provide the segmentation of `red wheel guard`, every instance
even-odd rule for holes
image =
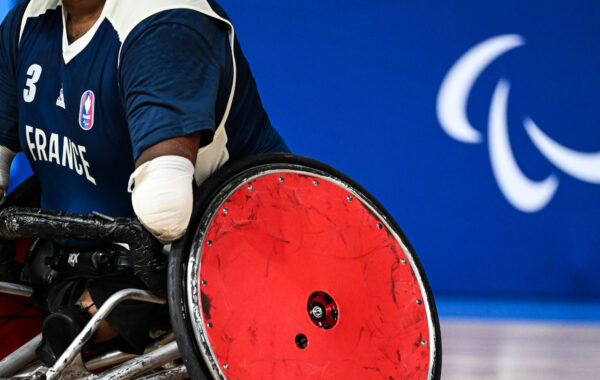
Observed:
[[[429,379],[433,347],[428,300],[410,255],[388,223],[358,195],[344,185],[325,178],[292,172],[278,172],[257,177],[239,187],[219,206],[207,228],[202,245],[198,283],[201,289],[201,322],[221,375],[231,379]]]

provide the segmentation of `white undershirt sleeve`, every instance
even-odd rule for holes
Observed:
[[[17,152],[15,152],[5,146],[0,145],[0,188],[2,189],[2,193],[5,194],[8,189],[9,185],[10,174],[10,170],[12,162]]]

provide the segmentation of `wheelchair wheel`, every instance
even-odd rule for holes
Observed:
[[[441,334],[435,304],[425,273],[412,247],[395,221],[377,201],[359,185],[340,172],[315,160],[289,154],[265,154],[226,165],[202,185],[187,235],[173,246],[169,266],[169,295],[171,319],[180,351],[193,379],[403,379],[438,380],[441,373]]]

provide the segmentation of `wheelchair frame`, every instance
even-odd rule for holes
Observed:
[[[82,215],[16,207],[7,198],[6,207],[0,211],[0,239],[6,240],[27,237],[51,239],[64,238],[125,243],[129,245],[135,273],[150,290],[126,289],[116,293],[102,306],[51,369],[38,365],[23,366],[35,358],[35,350],[41,339],[41,333],[0,362],[0,378],[56,379],[61,378],[106,379],[181,379],[189,377],[196,379],[226,379],[226,374],[220,368],[228,368],[227,364],[219,363],[206,334],[194,330],[205,323],[201,304],[196,301],[194,305],[190,304],[189,278],[198,282],[199,267],[192,267],[199,260],[205,235],[211,222],[222,207],[222,202],[242,186],[266,173],[297,173],[301,176],[312,176],[349,191],[348,201],[354,197],[380,221],[376,227],[388,232],[399,244],[419,285],[421,297],[417,300],[418,305],[425,303],[430,337],[422,342],[429,352],[427,380],[439,380],[441,373],[441,335],[433,296],[423,269],[412,247],[395,221],[369,193],[342,173],[320,162],[295,155],[274,153],[251,157],[226,165],[210,177],[196,192],[194,209],[187,234],[171,246],[171,254],[165,259],[159,242],[134,219],[108,217],[100,214]],[[168,300],[173,331],[166,333],[140,356],[111,352],[83,361],[81,357],[81,348],[114,307],[128,299],[164,304]],[[0,283],[0,292],[30,297],[34,290],[26,285]],[[89,370],[112,367],[95,375]],[[181,357],[184,364],[176,364]],[[281,183],[285,174],[279,177]]]

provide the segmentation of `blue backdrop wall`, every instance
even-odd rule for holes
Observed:
[[[3,18],[8,11],[12,5],[16,3],[16,1],[6,1],[0,4],[0,14],[2,17]]]
[[[459,1],[331,1],[309,2],[220,0],[237,27],[239,38],[253,69],[265,105],[273,121],[295,152],[322,160],[349,174],[376,196],[392,213],[416,248],[437,296],[534,297],[538,298],[600,300],[600,233],[600,133],[599,90],[600,2],[590,1]]]

